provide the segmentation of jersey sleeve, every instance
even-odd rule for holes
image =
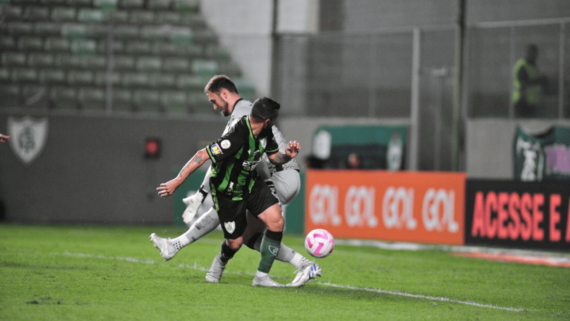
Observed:
[[[271,131],[269,131],[269,133],[267,137],[267,144],[265,148],[265,152],[267,155],[271,155],[276,153],[279,152],[279,146],[277,142],[275,137]]]
[[[233,124],[234,125],[220,138],[207,146],[206,149],[213,163],[217,163],[234,155],[246,144],[248,136],[248,128],[241,119]]]

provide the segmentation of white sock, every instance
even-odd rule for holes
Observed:
[[[218,226],[220,222],[217,212],[212,208],[198,218],[191,226],[188,231],[176,238],[172,240],[175,247],[178,246],[175,244],[180,244],[180,248],[184,247],[196,241],[212,231]]]
[[[290,261],[289,263],[290,263],[296,267],[297,269],[301,269],[303,266],[303,259],[306,260],[307,260],[305,257],[298,253],[295,253],[293,257]]]
[[[268,274],[264,272],[262,272],[258,270],[257,269],[256,276],[257,277],[261,277],[259,278],[267,276]]]

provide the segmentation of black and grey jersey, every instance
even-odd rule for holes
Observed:
[[[206,149],[212,162],[212,168],[210,176],[210,185],[213,197],[220,194],[232,197],[233,200],[237,201],[242,200],[250,192],[256,179],[255,168],[261,159],[263,153],[270,155],[279,152],[279,147],[270,129],[262,131],[257,138],[253,135],[250,121],[247,115],[235,120],[221,138],[207,146]]]

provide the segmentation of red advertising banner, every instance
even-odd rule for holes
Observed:
[[[460,173],[366,171],[325,171],[313,170],[307,173],[306,192],[305,228],[307,232],[316,228],[324,228],[336,237],[446,244],[464,244],[463,232],[464,202],[466,174]]]

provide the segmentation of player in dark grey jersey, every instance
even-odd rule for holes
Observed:
[[[259,175],[270,187],[277,198],[282,209],[296,197],[299,192],[300,186],[299,168],[297,163],[294,159],[280,166],[273,165],[264,154],[263,159],[257,166],[256,170]],[[232,81],[227,76],[215,76],[208,83],[205,90],[209,100],[213,105],[214,109],[219,111],[224,116],[231,117],[223,133],[227,132],[235,120],[251,113],[252,106],[251,102],[242,99]],[[187,232],[180,236],[171,240],[155,237],[153,241],[156,247],[160,249],[162,257],[166,260],[171,258],[183,247],[194,242],[215,229],[219,225],[220,221],[217,211],[212,207],[196,220]],[[281,243],[281,249],[277,256],[277,260],[290,263],[297,268],[298,272],[294,280],[287,286],[301,286],[311,279],[321,275],[320,267],[292,249]],[[187,224],[191,223],[199,207],[210,192],[209,180],[211,167],[207,173],[199,191],[184,200],[188,206],[183,215],[184,220]],[[259,251],[265,227],[261,221],[248,214],[248,227],[244,234],[244,241],[247,246]],[[277,127],[273,125],[272,132],[279,146],[280,153],[284,153],[287,143]]]

